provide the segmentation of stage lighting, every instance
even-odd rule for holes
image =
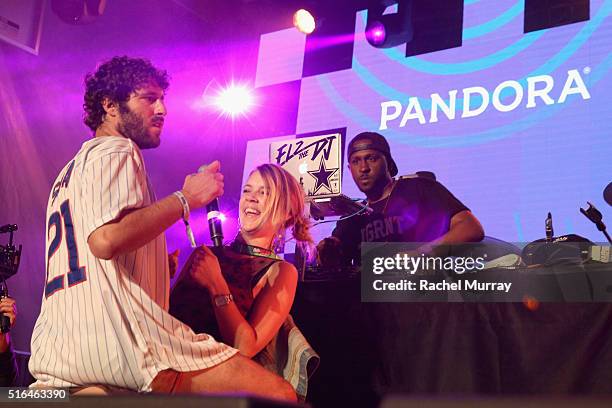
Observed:
[[[311,34],[315,30],[316,26],[315,20],[312,14],[308,11],[304,9],[300,9],[294,13],[293,18],[293,23],[296,28],[301,32],[307,34]]]
[[[384,43],[386,37],[386,33],[385,26],[379,21],[373,21],[367,29],[365,34],[367,39],[369,43],[375,46],[379,46]]]
[[[239,114],[245,114],[253,105],[254,101],[254,97],[251,90],[247,87],[243,85],[237,85],[233,84],[221,91],[215,99],[215,104],[221,111],[230,116],[234,117]]]
[[[412,40],[413,32],[411,13],[412,9],[412,0],[383,0],[368,8],[367,14],[366,37],[368,43],[377,48],[389,48],[404,44]],[[391,6],[396,6],[397,10],[393,13],[389,13],[388,10]]]

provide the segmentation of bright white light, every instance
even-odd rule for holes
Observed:
[[[314,18],[311,13],[304,9],[300,9],[294,13],[293,19],[293,23],[296,28],[303,33],[307,34],[311,34],[314,30],[316,26]]]
[[[232,84],[226,89],[219,93],[215,100],[215,105],[225,113],[233,117],[237,115],[246,113],[252,106],[254,102],[254,97],[250,89],[245,86]]]
[[[225,214],[221,213],[220,212],[219,217],[220,221],[222,222],[226,221],[226,218]]]
[[[308,164],[304,162],[305,163],[301,163],[298,167],[299,173],[303,175],[304,173],[305,175],[308,170]]]

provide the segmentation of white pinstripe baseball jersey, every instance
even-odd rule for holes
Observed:
[[[141,152],[131,140],[121,137],[96,137],[85,143],[72,161],[66,165],[54,183],[47,206],[47,255],[46,281],[41,310],[32,335],[30,371],[37,380],[34,386],[66,387],[93,384],[104,384],[141,391],[150,391],[150,384],[159,371],[169,368],[179,371],[191,371],[210,367],[225,361],[238,351],[204,334],[194,334],[191,329],[167,313],[169,302],[169,266],[164,233],[139,249],[107,261],[94,257],[87,244],[87,238],[97,228],[115,219],[125,210],[141,208],[155,201],[146,173]]]

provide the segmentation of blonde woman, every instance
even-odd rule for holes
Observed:
[[[252,358],[262,351],[277,334],[287,319],[294,299],[298,277],[296,269],[293,265],[278,258],[272,251],[275,239],[289,228],[298,243],[311,244],[312,240],[308,228],[308,221],[304,216],[304,203],[303,190],[294,177],[277,165],[265,163],[252,171],[243,189],[239,204],[240,231],[233,243],[214,253],[209,248],[201,247],[194,251],[184,268],[171,294],[170,313],[192,327],[196,333],[207,333],[239,350],[241,354]]]

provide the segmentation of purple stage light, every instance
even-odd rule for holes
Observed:
[[[215,104],[223,113],[233,117],[240,114],[246,114],[251,109],[254,104],[254,96],[252,90],[245,85],[237,85],[232,83],[229,87],[220,92],[215,99]]]
[[[372,21],[366,28],[366,39],[371,45],[376,46],[383,44],[386,38],[386,33],[385,26],[381,22],[377,21]]]

